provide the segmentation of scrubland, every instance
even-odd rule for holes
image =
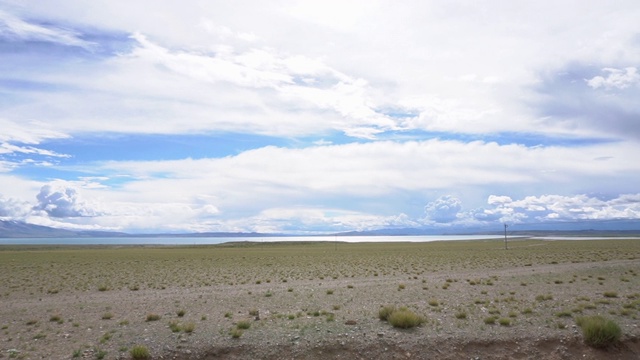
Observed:
[[[640,321],[640,240],[609,239],[584,241],[555,241],[525,240],[511,241],[506,251],[501,240],[416,243],[236,243],[211,246],[55,246],[0,246],[0,358],[33,359],[109,359],[318,358],[440,358],[444,359],[475,358],[488,359],[639,358]],[[602,344],[588,342],[580,327],[595,315],[619,327],[619,336]]]

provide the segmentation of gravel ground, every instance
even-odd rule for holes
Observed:
[[[640,359],[638,319],[640,315],[640,261],[633,259],[594,262],[543,264],[480,270],[453,269],[418,275],[392,274],[350,278],[299,279],[280,282],[204,286],[195,288],[176,286],[163,289],[132,289],[50,292],[36,292],[26,287],[9,291],[5,287],[0,298],[0,358],[33,359],[130,359],[130,349],[135,345],[146,345],[154,359],[568,359]],[[599,313],[616,321],[623,330],[622,342],[610,349],[598,350],[585,346],[575,317]],[[402,330],[378,319],[379,308],[389,304],[404,306],[425,317],[426,322],[417,328]],[[485,324],[484,320],[492,314],[511,320],[509,325]],[[249,328],[231,335],[240,323],[249,324]],[[147,321],[149,314],[159,315],[159,320]],[[463,312],[467,318],[457,318]]]

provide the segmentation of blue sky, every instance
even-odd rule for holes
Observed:
[[[563,229],[610,221],[640,222],[640,102],[640,31],[637,26],[640,8],[636,1],[587,2],[435,1],[239,1],[235,2],[103,1],[0,1],[0,218],[63,228],[139,232],[247,231],[309,233],[415,227],[447,232],[474,228],[501,229],[506,222],[515,230],[545,224]]]

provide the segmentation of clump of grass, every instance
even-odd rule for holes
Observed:
[[[391,305],[388,305],[383,307],[379,310],[378,315],[379,319],[384,321],[388,321],[390,315],[396,310],[395,306]]]
[[[245,330],[250,328],[251,326],[251,322],[247,320],[240,320],[242,321],[238,321],[238,322],[236,325],[238,329],[242,329]]]
[[[494,316],[489,316],[491,317],[487,317],[483,320],[485,324],[490,325],[496,324],[495,323],[498,317]]]
[[[463,311],[460,311],[455,314],[456,319],[466,319],[467,317],[467,313]]]
[[[334,290],[332,289],[328,289],[326,292],[327,295],[332,295],[334,292]]]
[[[56,314],[55,314],[51,316],[49,320],[51,322],[61,322],[62,320],[61,316]]]
[[[243,335],[243,331],[242,329],[234,328],[230,330],[230,335],[235,339],[239,338]]]
[[[603,296],[609,298],[617,298],[618,296],[617,292],[613,291],[608,291],[603,293]]]
[[[149,322],[153,321],[157,321],[161,319],[161,316],[157,314],[153,313],[149,313],[148,315],[147,313],[146,321]]]
[[[403,307],[391,313],[388,318],[388,321],[393,327],[406,329],[415,327],[421,325],[425,320],[424,318],[416,314],[412,311],[408,309]]]
[[[406,285],[403,283],[402,283],[398,285],[398,290],[402,290],[406,288]]]
[[[596,348],[602,348],[610,346],[618,342],[621,336],[621,328],[613,321],[597,315],[596,316],[580,317],[576,320],[577,325],[581,327],[585,343]]]
[[[510,326],[511,324],[511,319],[509,318],[500,318],[499,320],[498,318],[498,323],[502,326]]]
[[[172,332],[176,333],[181,331],[181,328],[178,322],[176,321],[172,321],[169,323],[169,327]]]
[[[113,318],[113,314],[108,312],[106,313],[104,313],[101,318],[103,320],[109,320]]]
[[[110,290],[108,289],[110,288],[106,285],[101,285],[98,287],[98,291],[102,292]]]
[[[135,360],[144,360],[151,359],[151,356],[149,351],[147,347],[143,345],[135,345],[130,351],[131,358]]]
[[[569,311],[560,311],[555,314],[556,317],[572,317],[572,313]]]
[[[188,322],[183,325],[182,326],[182,330],[186,333],[191,333],[195,330],[195,326],[196,326],[194,322]]]
[[[177,316],[179,317],[183,317],[186,313],[187,312],[183,309],[182,309],[178,311],[177,312]]]
[[[428,303],[430,306],[434,306],[434,307],[439,305],[439,301],[435,299],[430,299],[428,302]]]
[[[534,298],[538,301],[544,301],[553,300],[553,296],[550,294],[547,294],[543,295],[539,295]]]

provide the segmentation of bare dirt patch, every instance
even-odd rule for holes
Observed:
[[[5,247],[0,250],[0,358],[35,359],[129,359],[132,346],[145,345],[155,359],[475,359],[637,359],[640,355],[638,320],[640,308],[640,240],[575,241],[524,241],[513,242],[507,251],[499,241],[369,244],[241,244],[201,247],[63,247],[49,248]],[[597,314],[613,319],[623,330],[622,342],[602,351],[584,345],[576,317]],[[397,329],[378,319],[378,310],[385,305],[405,306],[427,319],[423,325],[412,329]],[[498,318],[494,325],[485,321],[489,316]]]

